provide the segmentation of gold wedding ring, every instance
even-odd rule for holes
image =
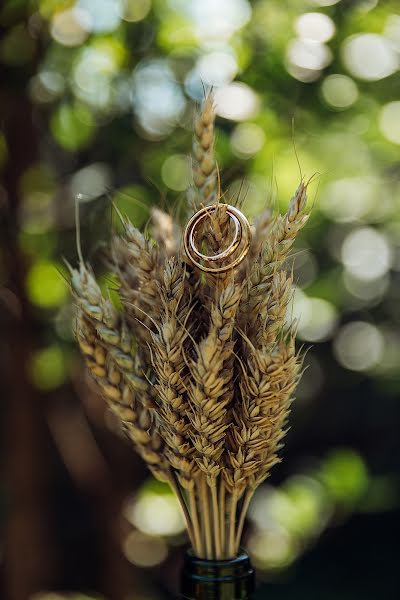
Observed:
[[[217,204],[219,205],[208,206],[201,209],[193,215],[186,226],[184,234],[184,245],[185,251],[188,257],[194,265],[203,271],[213,273],[220,273],[225,272],[237,266],[245,257],[249,249],[251,240],[251,231],[249,222],[243,213],[235,207],[227,204]],[[232,241],[226,248],[217,254],[213,255],[207,255],[202,253],[196,246],[196,237],[203,222],[213,212],[223,207],[233,223],[235,229]],[[229,257],[233,257],[230,262],[225,262]]]

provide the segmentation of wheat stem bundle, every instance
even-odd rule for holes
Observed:
[[[157,478],[168,482],[176,493],[187,521],[189,537],[195,556],[211,559],[231,558],[237,555],[247,510],[255,490],[278,461],[294,391],[301,373],[301,358],[295,348],[294,328],[284,323],[292,292],[292,276],[285,264],[297,234],[309,218],[305,212],[308,182],[301,181],[285,215],[274,215],[269,208],[253,223],[253,238],[247,257],[241,265],[221,273],[203,273],[191,264],[183,249],[179,225],[158,209],[153,213],[153,222],[146,237],[121,215],[122,233],[114,235],[108,259],[108,267],[117,276],[122,309],[118,310],[103,295],[89,266],[85,265],[81,253],[79,269],[71,269],[72,289],[76,305],[76,336],[89,373],[112,411],[118,418],[129,439]],[[232,235],[232,221],[224,204],[219,204],[217,168],[213,154],[215,113],[212,96],[208,96],[196,117],[193,150],[193,184],[188,194],[190,207],[213,206],[199,237],[202,247],[215,255],[226,248]]]

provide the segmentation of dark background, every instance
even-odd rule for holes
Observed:
[[[300,315],[299,340],[307,350],[306,369],[294,406],[282,464],[277,466],[252,503],[245,541],[259,575],[259,598],[345,600],[397,598],[399,517],[400,315],[400,104],[399,99],[400,15],[398,1],[270,0],[168,1],[154,0],[4,1],[0,10],[1,115],[0,130],[0,199],[1,233],[0,264],[1,447],[0,506],[1,529],[0,566],[2,597],[8,600],[114,599],[148,600],[174,597],[185,543],[177,507],[169,491],[155,483],[124,439],[99,398],[88,384],[72,336],[72,309],[63,258],[76,265],[74,201],[79,192],[83,251],[106,288],[110,284],[100,259],[112,228],[112,200],[139,226],[145,226],[152,204],[179,214],[188,180],[193,108],[207,86],[214,85],[219,116],[216,148],[224,189],[234,196],[242,184],[246,212],[252,217],[269,202],[284,210],[300,179],[295,147],[303,175],[317,174],[310,193],[311,218],[297,245],[294,261],[297,284],[293,314]]]

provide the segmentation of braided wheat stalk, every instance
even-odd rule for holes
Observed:
[[[308,184],[302,181],[283,216],[273,215],[269,208],[253,224],[253,241],[245,264],[224,273],[205,276],[195,269],[181,249],[180,228],[169,216],[157,211],[153,213],[154,240],[144,236],[122,216],[122,234],[113,236],[108,267],[118,276],[122,310],[120,314],[103,295],[94,277],[81,258],[79,270],[71,269],[72,288],[76,303],[76,336],[89,373],[112,411],[118,418],[129,439],[157,478],[169,482],[177,494],[186,518],[190,540],[195,555],[209,559],[234,557],[238,551],[247,509],[254,491],[268,476],[272,467],[281,460],[279,455],[293,396],[301,371],[301,359],[295,349],[294,331],[285,325],[285,318],[292,291],[292,276],[284,266],[297,234],[309,218],[305,210]],[[200,234],[201,242],[210,254],[222,252],[226,247],[232,234],[230,217],[218,202],[217,169],[213,153],[215,116],[212,96],[208,96],[196,118],[193,148],[193,185],[189,193],[191,208],[216,204]]]

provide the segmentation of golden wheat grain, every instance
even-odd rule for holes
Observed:
[[[162,279],[162,265],[157,247],[126,219],[122,218],[123,235],[116,235],[112,238],[111,247],[111,259],[110,268],[116,271],[120,282],[120,295],[125,308],[125,314],[132,330],[139,339],[143,341],[142,351],[146,354],[147,344],[150,340],[148,329],[141,327],[137,321],[142,321],[151,329],[151,319],[158,316],[161,307],[158,289]]]
[[[188,197],[189,209],[193,212],[202,205],[209,205],[217,202],[217,169],[214,156],[214,124],[215,120],[214,99],[212,94],[209,94],[204,101],[200,111],[195,116],[192,155],[192,169],[193,185],[188,191]]]
[[[166,264],[164,274],[164,282],[159,291],[162,305],[156,332],[151,334],[152,341],[150,345],[154,370],[156,379],[155,388],[159,398],[159,412],[162,422],[162,431],[168,446],[167,454],[173,467],[177,470],[179,482],[185,490],[191,490],[194,485],[194,475],[197,469],[196,464],[192,456],[194,449],[189,445],[188,430],[191,426],[188,416],[189,405],[186,396],[188,377],[184,351],[184,346],[189,334],[187,321],[192,307],[186,301],[184,292],[185,288],[185,273],[182,269],[181,262],[177,259],[169,259]]]
[[[163,481],[168,481],[169,464],[163,455],[163,442],[156,429],[150,410],[138,401],[138,395],[137,391],[126,377],[123,371],[117,364],[113,356],[103,345],[94,325],[81,309],[77,314],[76,335],[89,372],[110,409],[118,418],[124,431],[155,476]]]
[[[236,500],[245,494],[242,510],[238,520],[236,532],[232,529],[230,552],[234,554],[238,551],[245,515],[252,496],[259,484],[267,478],[272,467],[280,461],[278,452],[282,446],[282,440],[285,434],[285,427],[293,398],[293,393],[297,383],[301,367],[301,362],[295,352],[294,337],[290,331],[275,347],[272,351],[265,347],[257,349],[251,347],[247,362],[241,366],[244,372],[240,385],[242,401],[241,409],[234,411],[234,425],[230,432],[231,451],[229,455],[230,468],[225,471],[227,486]]]
[[[276,270],[280,268],[287,257],[298,233],[308,220],[309,215],[304,213],[307,200],[307,184],[301,182],[289,205],[287,213],[283,217],[278,215],[272,226],[260,257],[251,267],[245,283],[239,310],[240,312],[239,323],[253,343],[259,335],[259,315],[256,307],[261,307],[265,302],[266,297],[270,294]],[[261,318],[266,317],[265,311]]]

